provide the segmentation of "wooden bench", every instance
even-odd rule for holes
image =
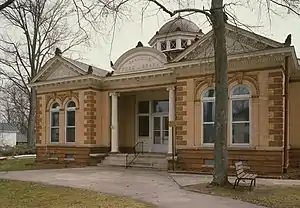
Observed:
[[[237,162],[235,164],[236,177],[237,177],[234,184],[234,190],[237,185],[238,187],[238,185],[241,180],[245,182],[246,180],[250,180],[251,182],[250,187],[250,191],[253,185],[254,187],[256,184],[256,180],[257,176],[256,174],[246,173],[244,170],[243,162],[241,161]]]

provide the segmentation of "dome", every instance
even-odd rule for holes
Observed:
[[[180,31],[185,32],[190,32],[197,33],[201,31],[199,27],[193,22],[184,18],[180,17],[178,17],[166,23],[162,26],[158,32],[158,34],[164,34],[172,32]]]

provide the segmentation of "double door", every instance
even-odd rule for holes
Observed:
[[[153,133],[152,131],[153,141],[153,145],[152,152],[167,152],[168,148],[168,143],[169,137],[168,132],[169,134],[169,129],[168,122],[169,124],[169,119],[167,115],[153,115],[152,120],[153,121],[152,125],[153,129],[152,127]]]

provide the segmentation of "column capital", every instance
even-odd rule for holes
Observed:
[[[116,97],[120,96],[120,93],[118,92],[111,92],[110,91],[109,96],[118,96]]]
[[[170,91],[175,90],[175,86],[168,86],[167,89],[167,91]]]

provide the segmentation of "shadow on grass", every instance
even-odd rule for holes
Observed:
[[[234,199],[251,203],[264,206],[271,208],[300,208],[300,186],[266,186],[259,185],[255,187],[252,191],[249,191],[249,184],[245,185],[240,185],[234,189],[230,186],[224,187],[226,188],[220,187],[212,187],[205,183],[200,184],[190,185],[182,187],[187,190],[205,194],[220,196],[227,197]]]

